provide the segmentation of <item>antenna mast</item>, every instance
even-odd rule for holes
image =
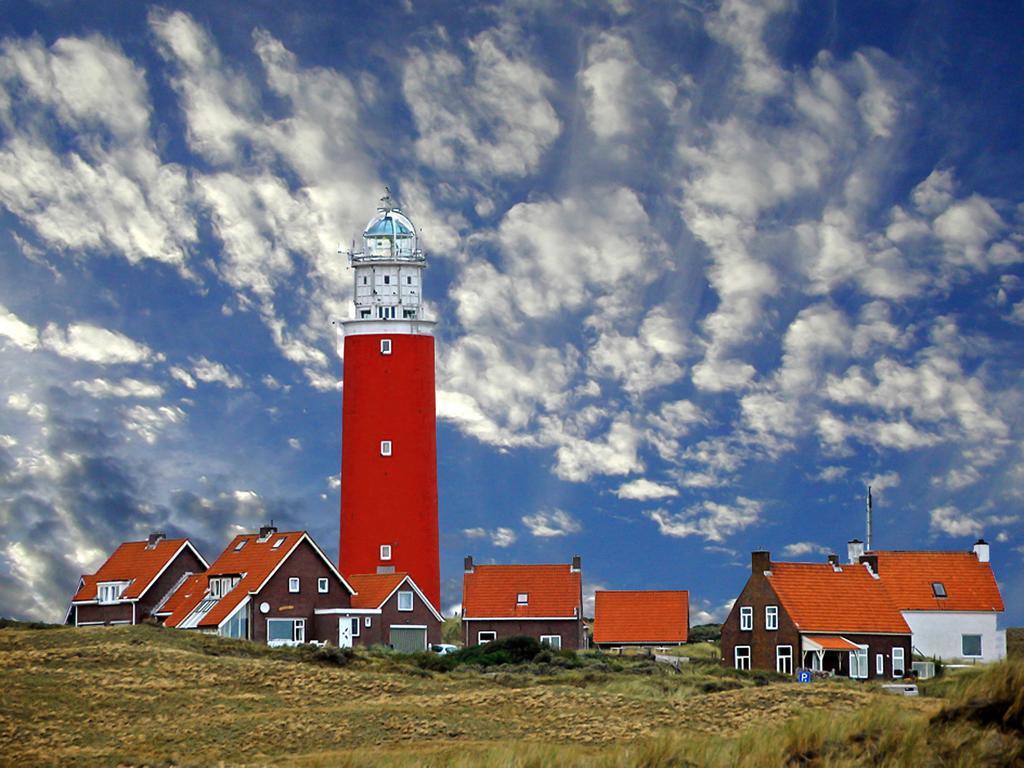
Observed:
[[[873,507],[871,490],[871,486],[867,485],[866,513],[866,551],[872,551],[872,534],[873,524],[872,517]]]

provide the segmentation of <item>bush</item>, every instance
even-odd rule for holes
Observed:
[[[353,659],[355,654],[352,648],[345,648],[329,645],[315,648],[311,655],[313,660],[322,663],[335,666],[345,666]]]
[[[721,640],[721,624],[705,624],[691,627],[688,634],[689,642],[693,643],[706,641],[717,642]]]

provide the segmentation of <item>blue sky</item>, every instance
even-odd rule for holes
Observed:
[[[587,588],[687,588],[694,622],[720,619],[747,577],[750,549],[766,547],[778,558],[821,559],[863,532],[864,485],[875,486],[876,545],[882,548],[968,549],[980,534],[990,541],[1010,625],[1024,623],[1024,408],[1024,254],[1024,160],[1020,140],[1024,26],[989,3],[648,2],[451,4],[399,3],[234,4],[4,3],[0,40],[0,615],[59,619],[81,573],[95,569],[118,542],[159,529],[192,536],[209,558],[235,533],[272,518],[282,527],[309,529],[332,555],[337,545],[341,365],[334,322],[349,314],[351,275],[337,245],[359,235],[386,183],[418,226],[429,257],[425,293],[439,324],[437,361],[440,522],[444,607],[459,603],[463,555],[485,562],[564,562],[581,553]]]

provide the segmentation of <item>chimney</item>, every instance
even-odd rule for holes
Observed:
[[[874,575],[878,575],[878,555],[868,555],[866,554],[859,557],[859,562],[867,566],[870,572]]]
[[[751,561],[751,565],[752,573],[756,575],[760,575],[767,571],[770,571],[771,565],[770,556],[770,552],[766,550],[757,550],[752,552]]]
[[[260,526],[259,535],[259,542],[265,542],[271,536],[277,532],[277,528],[273,524],[272,520],[269,525]]]
[[[152,532],[148,537],[146,549],[154,549],[158,544],[158,543],[166,538],[165,532]]]
[[[578,555],[574,555],[572,559],[571,567],[570,572],[576,573],[581,572],[581,557]]]
[[[855,564],[859,562],[861,557],[865,552],[865,548],[864,543],[857,539],[848,541],[848,564]]]
[[[466,556],[464,559],[464,573],[473,573],[474,569],[473,556]]]
[[[973,550],[979,562],[984,563],[988,563],[990,560],[990,546],[984,539],[980,539],[973,545]]]

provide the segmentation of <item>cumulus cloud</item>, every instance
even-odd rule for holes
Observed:
[[[494,547],[505,548],[514,543],[518,539],[517,535],[513,529],[506,527],[497,527],[493,529],[486,529],[481,527],[463,529],[463,534],[470,539],[478,539],[489,540]]]
[[[536,537],[546,538],[557,537],[578,533],[582,530],[582,525],[573,516],[561,509],[552,509],[550,510],[542,510],[532,515],[526,515],[522,517],[522,521],[532,535]]]
[[[655,482],[645,478],[640,478],[621,485],[616,492],[618,498],[636,500],[648,500],[660,498],[674,497],[680,494],[676,487]]]
[[[708,541],[721,542],[734,533],[755,524],[760,520],[763,507],[763,502],[739,496],[733,504],[705,501],[679,513],[671,513],[661,509],[648,511],[643,514],[657,524],[660,533],[667,536],[681,538],[698,535]]]
[[[929,514],[930,522],[930,527],[933,532],[940,532],[950,536],[980,536],[984,527],[981,521],[969,514],[963,513],[955,506],[949,505],[931,510]]]
[[[97,326],[83,323],[72,323],[64,332],[54,324],[48,325],[42,335],[42,341],[45,348],[67,358],[101,365],[143,363],[162,360],[164,355],[152,351],[146,344],[136,341],[121,333]]]
[[[39,335],[37,330],[31,325],[23,321],[0,304],[0,336],[14,346],[27,351],[33,351],[39,347]]]
[[[131,378],[125,378],[117,381],[99,378],[89,380],[81,380],[74,382],[74,386],[93,397],[108,398],[133,398],[148,399],[161,398],[165,392],[159,384]]]
[[[232,373],[221,363],[209,360],[204,356],[192,360],[192,373],[196,379],[205,383],[218,383],[230,389],[236,389],[243,386],[243,380],[237,375]]]
[[[811,554],[820,555],[827,555],[833,553],[828,547],[812,542],[797,542],[783,546],[783,554],[789,557],[800,557]]]

